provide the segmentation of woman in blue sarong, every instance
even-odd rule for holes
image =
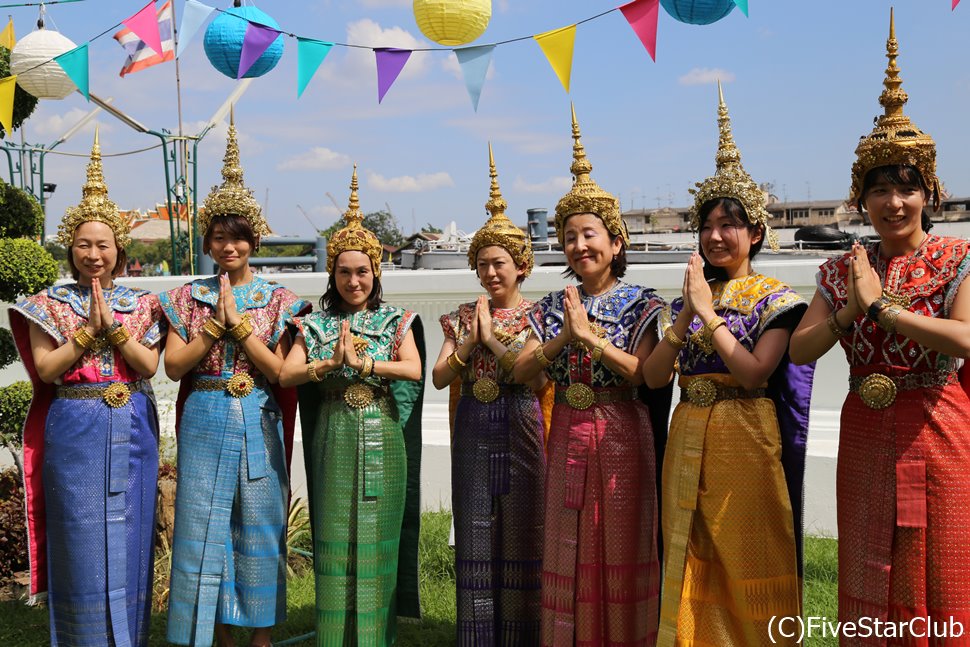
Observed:
[[[75,282],[54,286],[11,307],[10,318],[18,348],[35,390],[24,429],[24,466],[32,603],[47,596],[52,646],[147,646],[152,592],[154,516],[158,465],[158,430],[156,408],[149,380],[157,370],[162,332],[158,298],[146,291],[118,285],[113,280],[126,268],[130,226],[107,196],[96,134],[80,205],[67,209],[57,238],[68,250],[68,260]]]
[[[284,417],[278,397],[272,391],[288,347],[285,327],[292,318],[309,310],[311,305],[281,286],[252,274],[248,259],[268,229],[259,206],[243,183],[235,126],[230,124],[223,173],[224,182],[206,198],[198,229],[204,232],[203,252],[210,254],[220,268],[217,276],[196,280],[159,297],[170,326],[165,368],[169,378],[181,381],[178,407],[178,474],[167,638],[171,643],[210,646],[214,634],[220,646],[234,645],[230,626],[253,627],[250,646],[269,646],[272,627],[286,619],[286,529],[289,480],[284,435]]]

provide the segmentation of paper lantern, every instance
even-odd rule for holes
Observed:
[[[237,79],[239,66],[245,35],[250,21],[276,29],[280,26],[271,16],[253,6],[241,6],[227,9],[212,21],[206,31],[204,39],[204,50],[211,64],[220,72],[233,79]],[[247,78],[260,77],[273,69],[281,59],[284,47],[282,34],[266,50],[242,77]]]
[[[416,22],[422,33],[431,40],[442,45],[449,46],[462,45],[473,41],[482,35],[487,28],[491,15],[491,0],[413,0],[413,10]]]
[[[50,60],[76,48],[76,44],[58,32],[41,27],[20,39],[15,45],[10,56],[10,73],[17,76],[17,85],[30,94],[41,99],[64,99],[78,88],[57,62]]]
[[[701,25],[711,24],[727,16],[736,6],[735,0],[660,0],[661,4],[667,12],[678,21],[690,24]]]

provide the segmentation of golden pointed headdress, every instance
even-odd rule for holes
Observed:
[[[380,278],[381,272],[381,261],[383,254],[383,246],[375,234],[362,225],[364,217],[359,204],[358,191],[357,167],[355,163],[350,187],[351,191],[347,210],[344,214],[344,219],[347,224],[331,236],[327,246],[327,272],[332,274],[337,257],[344,251],[359,251],[364,253],[370,258],[375,276]]]
[[[67,209],[58,229],[57,241],[68,249],[73,243],[74,234],[77,227],[86,222],[95,221],[104,223],[113,231],[117,247],[123,250],[130,242],[130,222],[121,216],[118,207],[108,196],[108,188],[104,179],[98,131],[96,131],[87,171],[86,181],[82,189],[82,200],[78,205]]]
[[[581,141],[580,129],[576,118],[575,109],[571,106],[572,117],[573,161],[570,169],[574,179],[572,189],[558,201],[555,212],[555,225],[560,246],[564,244],[564,225],[569,216],[585,213],[592,213],[601,219],[609,232],[615,236],[621,236],[626,247],[630,244],[627,228],[621,216],[619,200],[611,194],[603,190],[590,176],[592,165],[588,159]]]
[[[870,135],[862,137],[856,151],[857,158],[852,169],[852,184],[850,192],[850,202],[859,205],[865,176],[871,169],[889,165],[907,165],[917,168],[932,195],[935,209],[939,208],[941,193],[940,182],[936,174],[936,152],[934,139],[918,128],[902,110],[908,99],[907,93],[903,90],[896,59],[898,55],[898,42],[895,37],[894,16],[891,8],[889,37],[887,41],[887,57],[889,61],[884,82],[884,89],[879,98],[879,102],[884,108],[884,114],[879,117]]]
[[[728,109],[724,100],[720,81],[718,81],[718,109],[719,143],[716,158],[716,174],[694,185],[698,188],[689,190],[695,197],[695,201],[689,212],[691,230],[697,230],[700,225],[700,211],[705,203],[718,198],[733,198],[739,201],[745,210],[749,222],[753,225],[761,225],[764,229],[764,237],[773,251],[778,249],[777,235],[769,226],[770,215],[766,208],[766,197],[764,192],[744,169],[741,162],[741,156],[733,137]]]
[[[492,149],[490,142],[488,146],[491,184],[490,197],[484,208],[491,214],[487,221],[473,236],[468,253],[469,265],[474,271],[477,267],[477,254],[480,249],[489,246],[499,246],[509,253],[517,267],[525,266],[525,277],[530,274],[535,263],[530,238],[505,215],[508,205],[501,193]]]
[[[223,182],[221,186],[214,187],[204,201],[203,209],[198,218],[198,227],[200,235],[205,235],[214,218],[221,216],[241,216],[247,220],[256,236],[267,235],[271,233],[267,224],[261,213],[261,208],[250,189],[245,186],[244,182],[233,112],[231,108],[230,115],[230,123],[227,135],[227,143],[222,172]]]

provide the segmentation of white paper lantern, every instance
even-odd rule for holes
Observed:
[[[18,76],[17,85],[30,94],[42,99],[64,99],[78,88],[57,62],[50,60],[75,48],[76,44],[57,31],[39,28],[19,40],[10,54],[10,73]]]

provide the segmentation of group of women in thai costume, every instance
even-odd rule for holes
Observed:
[[[970,352],[970,298],[959,289],[970,267],[967,241],[933,236],[923,208],[940,200],[933,141],[906,118],[891,25],[882,117],[858,146],[851,197],[865,212],[882,241],[823,263],[810,305],[784,283],[753,271],[751,261],[765,243],[777,248],[760,188],[743,169],[722,95],[717,108],[720,133],[715,175],[698,184],[690,217],[700,242],[685,271],[681,296],[667,304],[653,290],[623,282],[629,239],[616,198],[595,184],[573,113],[573,188],[556,206],[556,232],[574,285],[529,303],[519,289],[534,267],[530,240],[508,218],[490,151],[489,219],[473,238],[468,261],[487,293],[440,318],[445,340],[431,375],[435,388],[457,388],[452,454],[458,645],[765,645],[775,643],[769,623],[802,611],[802,485],[813,362],[840,341],[850,364],[850,392],[843,407],[837,480],[840,620],[902,621],[926,615],[970,624],[969,493],[970,485],[970,403],[957,373]],[[96,138],[81,204],[67,211],[59,232],[76,280],[30,297],[10,310],[14,334],[36,391],[24,433],[32,595],[48,594],[53,645],[147,645],[151,589],[158,424],[150,387],[164,342],[166,374],[178,380],[179,477],[167,639],[182,645],[234,644],[230,626],[253,627],[250,645],[269,645],[271,628],[285,617],[285,534],[294,388],[298,386],[312,523],[318,645],[389,645],[395,643],[397,615],[417,615],[417,541],[423,336],[416,314],[381,302],[381,242],[362,225],[355,168],[345,226],[328,243],[328,284],[317,312],[287,289],[252,274],[248,262],[267,227],[243,179],[232,125],[221,184],[208,196],[200,227],[220,273],[160,295],[116,285],[130,231],[107,196]],[[682,392],[669,427],[659,493],[653,426],[636,387],[665,388],[676,375]]]

